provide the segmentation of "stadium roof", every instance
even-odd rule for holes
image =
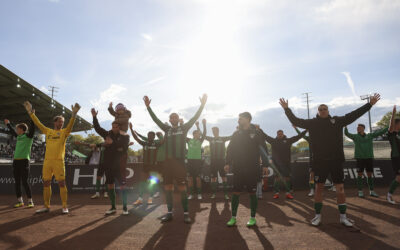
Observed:
[[[35,110],[35,113],[44,125],[52,128],[53,124],[52,120],[54,116],[61,114],[65,117],[66,121],[68,121],[72,114],[71,110],[54,100],[49,96],[27,82],[0,64],[0,120],[7,119],[14,123],[25,121],[29,118],[23,105],[23,102],[27,100],[31,102]],[[73,129],[74,132],[89,130],[93,127],[89,122],[78,116]]]

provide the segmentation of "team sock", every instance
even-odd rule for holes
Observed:
[[[100,192],[101,179],[96,179],[96,183],[95,190],[96,192]]]
[[[223,181],[223,187],[224,195],[227,195],[227,182],[225,181]]]
[[[258,200],[255,194],[250,194],[250,201],[251,213],[251,217],[255,218],[253,217],[255,217],[258,203]]]
[[[280,191],[280,181],[276,179],[275,178],[273,186],[275,193],[279,193]]]
[[[193,195],[194,192],[192,191],[194,191],[194,187],[192,186],[190,186],[189,189],[189,194]]]
[[[212,189],[212,193],[215,194],[216,192],[217,186],[217,182],[212,182],[211,185]]]
[[[67,206],[67,195],[68,197],[67,192],[68,194],[67,188],[65,185],[64,187],[60,187],[60,195],[62,202],[63,209],[64,208],[68,207]]]
[[[51,186],[47,187],[44,187],[43,192],[44,203],[45,207],[49,208],[50,206],[51,192],[52,194],[51,190]]]
[[[343,204],[339,204],[338,207],[340,214],[346,214],[347,205],[345,203]]]
[[[146,183],[142,181],[141,183],[140,181],[139,188],[139,197],[142,198],[143,196],[146,184]]]
[[[188,212],[188,206],[187,191],[185,190],[186,191],[181,191],[181,201],[184,212]]]
[[[122,197],[123,209],[126,210],[127,208],[127,189],[124,187],[122,190]]]
[[[315,182],[314,181],[310,181],[309,184],[310,189],[314,189],[315,187]]]
[[[314,203],[314,205],[315,211],[317,215],[321,213],[323,203],[322,205],[322,202],[318,202]]]
[[[202,194],[202,188],[201,187],[197,187],[197,194]]]
[[[111,203],[112,209],[116,209],[116,197],[115,188],[111,188],[113,189],[109,189],[109,193],[108,193]]]
[[[397,188],[399,184],[400,183],[395,180],[393,180],[390,186],[389,193],[392,194],[393,194],[396,188]]]
[[[368,186],[370,191],[373,191],[374,187],[374,179],[371,175],[371,177],[368,177],[367,180]]]
[[[232,197],[231,202],[232,216],[235,217],[236,217],[237,213],[237,211],[239,203],[239,195],[235,194],[233,194]]]
[[[168,212],[172,212],[173,206],[173,191],[171,190],[167,190],[165,191],[166,195],[166,200],[168,211]]]
[[[292,189],[292,185],[290,180],[289,180],[285,182],[285,187],[287,192],[289,193]]]
[[[363,177],[362,176],[358,176],[356,181],[357,185],[359,191],[361,191],[363,187]]]

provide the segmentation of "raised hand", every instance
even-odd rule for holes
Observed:
[[[197,128],[199,125],[199,121],[196,121],[195,124]]]
[[[375,105],[380,99],[380,94],[376,93],[374,95],[370,97],[370,101],[368,102],[372,105]]]
[[[10,123],[11,122],[7,119],[4,119],[4,122],[6,125]]]
[[[199,98],[202,105],[205,105],[207,101],[208,96],[206,95],[208,94],[202,94],[204,95],[200,98]]]
[[[280,98],[279,102],[282,107],[282,108],[287,109],[288,107],[288,100],[283,99],[285,98]]]
[[[181,127],[184,123],[183,119],[181,118],[180,117],[179,122],[179,123]]]
[[[147,107],[149,107],[151,102],[151,98],[150,100],[148,96],[144,96],[143,99],[146,106]]]
[[[134,142],[130,142],[129,145],[130,146],[134,145]]]
[[[111,101],[109,104],[110,109],[111,108],[113,107],[113,103]]]
[[[91,112],[92,116],[95,117],[97,116],[98,112],[99,111],[97,111],[93,108],[92,107]]]
[[[202,124],[206,125],[204,124],[206,124],[206,119],[202,119]]]
[[[133,126],[131,122],[130,121],[129,126],[130,130],[132,130]]]
[[[32,106],[30,102],[29,101],[25,101],[24,104],[24,106],[26,110],[28,113],[32,112]]]
[[[77,114],[81,107],[78,103],[75,103],[73,107],[71,104],[71,109],[73,114]]]
[[[254,124],[255,128],[258,130],[260,130],[260,125],[258,124]]]

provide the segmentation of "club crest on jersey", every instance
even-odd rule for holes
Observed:
[[[57,132],[57,135],[60,136],[60,132]]]
[[[336,120],[332,118],[331,120],[330,118],[330,122],[333,124],[335,124]]]
[[[251,139],[254,139],[255,135],[255,133],[251,133],[250,136]]]
[[[287,143],[287,140],[283,140],[283,143]]]

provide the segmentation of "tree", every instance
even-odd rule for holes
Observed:
[[[377,126],[383,128],[388,127],[390,125],[391,115],[392,117],[392,112],[387,112],[381,119],[381,120],[377,122]],[[396,117],[400,117],[400,111],[396,113]]]

